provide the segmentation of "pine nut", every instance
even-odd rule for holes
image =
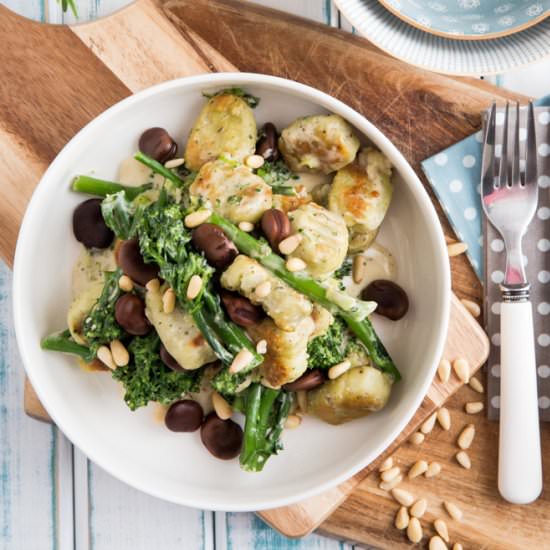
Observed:
[[[300,416],[293,414],[288,416],[285,422],[285,428],[288,429],[292,429],[296,428],[301,424],[302,420]]]
[[[343,374],[351,368],[351,363],[349,360],[345,360],[335,365],[328,369],[328,378],[332,380],[337,378]]]
[[[204,209],[200,209],[187,215],[184,220],[185,226],[189,228],[193,228],[198,226],[207,221],[211,214],[209,210]]]
[[[424,474],[425,478],[429,478],[437,476],[441,472],[441,468],[440,464],[436,462],[433,462],[428,465],[428,468]]]
[[[421,518],[424,514],[427,508],[427,503],[426,499],[423,498],[418,500],[411,506],[410,511],[411,516],[418,518]]]
[[[382,482],[379,484],[379,488],[385,491],[390,491],[399,484],[403,480],[403,476],[399,475],[391,481],[389,482]]]
[[[398,488],[394,488],[391,492],[392,495],[397,502],[404,506],[411,506],[415,500],[413,495],[407,491]]]
[[[412,434],[409,440],[412,444],[417,445],[418,445],[422,444],[425,438],[424,434],[420,432],[414,432],[416,433]]]
[[[97,357],[104,365],[113,370],[117,367],[116,366],[113,360],[112,354],[110,350],[107,346],[103,345],[98,348],[97,353]]]
[[[467,244],[463,242],[453,242],[455,243],[450,243],[447,245],[448,255],[450,257],[454,257],[464,253],[468,248]]]
[[[412,516],[409,521],[407,528],[407,536],[410,541],[414,543],[418,543],[422,538],[423,535],[422,528],[418,519]]]
[[[480,412],[484,409],[484,405],[483,402],[479,401],[477,402],[470,402],[466,403],[465,408],[466,413],[471,414],[476,414]]]
[[[294,234],[284,239],[279,243],[278,247],[280,252],[285,255],[289,255],[296,250],[302,240],[300,234]]]
[[[450,362],[446,359],[442,359],[437,370],[440,381],[444,383],[447,383],[450,377],[451,367],[451,366]]]
[[[176,302],[176,297],[174,292],[172,288],[168,288],[164,293],[162,299],[163,308],[163,312],[169,314],[173,312],[175,308]]]
[[[266,297],[270,294],[272,289],[272,285],[270,281],[268,280],[267,280],[258,285],[255,289],[254,293],[255,297],[260,299]]]
[[[402,530],[408,527],[409,521],[409,515],[406,507],[401,506],[398,511],[395,518],[394,524],[397,529]]]
[[[265,160],[263,156],[255,154],[254,154],[247,156],[245,159],[245,163],[249,168],[253,169],[257,169],[261,167],[264,163]]]
[[[447,431],[450,429],[451,425],[451,419],[450,414],[447,408],[445,407],[441,407],[437,412],[437,420],[440,425],[443,429]]]
[[[303,390],[301,390],[296,392],[297,403],[300,411],[305,414],[307,413],[307,392]]]
[[[464,450],[469,448],[473,441],[475,434],[475,428],[473,424],[468,424],[462,431],[459,436],[457,442],[459,447]]]
[[[470,376],[470,369],[469,364],[467,360],[462,358],[458,358],[453,363],[453,369],[455,373],[459,380],[465,384],[469,382]]]
[[[427,420],[426,419],[422,425],[421,424],[420,430],[423,434],[427,434],[431,432],[435,424],[436,418],[436,413],[433,413]]]
[[[457,461],[462,467],[466,469],[470,469],[471,467],[471,461],[469,455],[464,451],[460,451],[456,453],[455,457]]]
[[[130,277],[126,275],[122,275],[119,279],[118,283],[120,289],[126,292],[130,292],[132,291],[134,287],[133,282]]]
[[[382,481],[387,482],[391,481],[400,475],[400,468],[396,466],[393,467],[383,472],[382,472],[380,478],[381,476]]]
[[[449,542],[449,537],[447,525],[444,520],[438,518],[438,519],[435,520],[433,525],[435,530],[438,534],[445,542]]]
[[[379,472],[381,473],[390,469],[393,467],[393,458],[394,457],[390,456],[383,461],[379,468]]]
[[[200,276],[195,274],[191,278],[188,285],[186,293],[187,299],[191,300],[195,299],[199,294],[202,288],[202,280]]]
[[[478,393],[483,394],[484,392],[484,387],[480,381],[476,378],[471,378],[469,382],[469,386],[475,391]]]
[[[252,353],[248,349],[244,348],[238,352],[230,366],[228,371],[232,374],[236,374],[248,366],[253,357]]]
[[[291,272],[295,272],[302,271],[306,268],[306,265],[304,261],[299,258],[295,257],[288,259],[285,265],[286,269]]]
[[[113,340],[110,344],[110,349],[113,361],[116,366],[124,366],[128,365],[129,361],[129,354],[125,346],[118,340]]]
[[[247,376],[237,387],[235,391],[238,393],[242,392],[250,386],[252,382],[252,378],[251,376]]]
[[[254,229],[254,225],[250,222],[246,221],[243,221],[238,224],[239,229],[244,232],[250,232]]]
[[[262,354],[266,354],[267,350],[267,342],[265,339],[261,339],[263,340],[258,341],[256,345],[256,349],[257,353]]]
[[[456,520],[459,521],[463,518],[463,514],[460,508],[455,504],[451,502],[445,501],[443,504],[447,512],[451,518]]]
[[[160,286],[160,281],[156,278],[154,278],[147,282],[146,286],[145,287],[148,292],[156,292],[159,290]]]
[[[443,542],[442,538],[436,535],[436,536],[431,537],[430,541],[429,542],[429,550],[448,550],[448,548],[444,541]]]
[[[215,412],[220,419],[225,420],[229,419],[232,416],[233,412],[232,408],[222,395],[215,391],[213,391],[212,396],[212,405]]]
[[[413,479],[419,476],[424,473],[428,470],[428,463],[424,460],[419,460],[412,466],[408,473],[408,477],[409,479]]]
[[[353,260],[352,272],[352,276],[354,283],[359,284],[363,281],[366,273],[366,266],[367,262],[365,257],[361,255],[356,255]]]
[[[164,163],[164,167],[168,169],[173,169],[178,167],[184,164],[186,159],[182,158],[176,158],[167,161]]]
[[[457,242],[455,238],[445,235],[445,240],[446,244],[448,244],[452,243]]]
[[[476,303],[470,300],[466,299],[462,299],[460,300],[463,305],[469,312],[472,316],[476,318],[480,316],[481,312],[481,310],[480,306]]]
[[[455,543],[452,548],[452,550],[463,550],[463,548],[462,544],[458,543]]]

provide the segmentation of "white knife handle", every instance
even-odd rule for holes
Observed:
[[[521,302],[501,302],[501,384],[498,489],[503,498],[512,503],[525,504],[534,501],[542,491],[542,476],[536,366],[533,328],[532,305],[528,300]]]

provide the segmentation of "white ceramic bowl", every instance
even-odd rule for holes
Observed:
[[[64,147],[44,175],[31,200],[20,231],[14,267],[14,304],[17,339],[27,373],[44,406],[69,439],[101,467],[128,484],[163,499],[199,508],[238,511],[263,509],[289,504],[321,492],[350,477],[380,454],[395,438],[411,418],[426,394],[445,342],[450,302],[450,278],[445,244],[438,219],[423,186],[406,160],[385,136],[357,112],[324,93],[298,83],[274,77],[243,73],[206,75],[164,83],[123,100],[89,123]],[[398,323],[376,319],[375,324],[403,376],[384,411],[337,428],[308,417],[299,429],[283,433],[285,450],[270,460],[261,474],[241,472],[237,460],[226,462],[215,459],[203,447],[198,434],[174,434],[156,420],[150,408],[131,413],[121,399],[121,390],[108,374],[83,372],[72,357],[40,350],[39,340],[48,333],[65,327],[72,267],[78,248],[71,229],[72,210],[84,198],[68,189],[74,174],[94,172],[98,177],[115,178],[118,163],[137,149],[137,138],[146,127],[164,126],[172,135],[184,140],[204,101],[201,91],[239,85],[263,99],[255,114],[259,123],[273,121],[280,129],[299,116],[330,111],[341,115],[388,156],[396,169],[394,198],[380,234],[380,241],[392,250],[398,262],[398,282],[407,290],[411,301],[410,313]]]

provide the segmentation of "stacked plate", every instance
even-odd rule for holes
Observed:
[[[338,7],[356,30],[384,51],[409,63],[439,72],[457,75],[475,76],[506,72],[519,66],[539,60],[550,53],[550,0],[334,0]]]

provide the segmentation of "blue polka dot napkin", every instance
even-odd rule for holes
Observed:
[[[491,349],[488,361],[487,400],[488,418],[499,419],[500,363],[500,294],[499,285],[504,278],[505,264],[504,243],[493,227],[487,223],[482,212],[480,190],[482,135],[480,131],[423,162],[422,167],[458,238],[468,244],[467,256],[474,270],[484,285],[485,293],[484,301],[486,330],[491,340]],[[541,419],[550,422],[550,299],[548,295],[550,288],[550,253],[550,234],[548,223],[550,216],[550,196],[546,189],[550,187],[550,95],[536,101],[537,136],[539,169],[539,207],[523,243],[523,251],[527,260],[527,275],[531,285],[531,298],[533,306],[539,393],[539,407]],[[524,122],[525,110],[520,116],[520,144],[524,143],[526,134]],[[496,119],[498,132],[502,130],[504,119],[503,109],[498,110]],[[485,236],[481,230],[485,226]]]

